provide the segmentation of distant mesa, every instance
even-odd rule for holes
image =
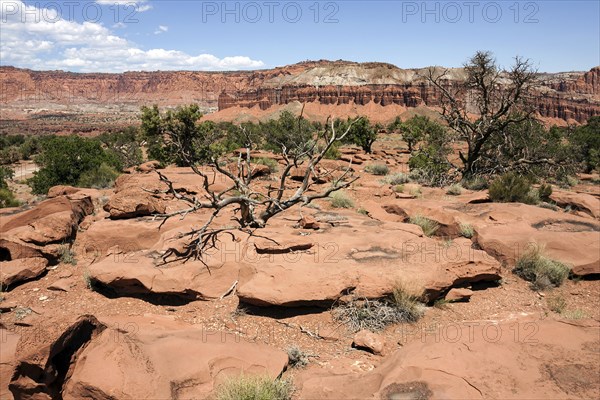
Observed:
[[[295,108],[298,103],[312,104],[307,109],[309,118],[323,119],[332,114],[339,116],[363,114],[378,122],[385,122],[413,109],[434,109],[439,105],[440,95],[420,76],[424,69],[401,69],[391,64],[371,62],[365,63],[320,60],[303,62],[267,70],[224,72],[171,71],[111,73],[75,73],[60,71],[35,71],[10,67],[0,67],[0,81],[2,88],[0,103],[3,109],[3,120],[20,121],[18,127],[14,124],[1,124],[0,133],[11,133],[9,129],[25,128],[31,132],[75,131],[93,134],[119,124],[126,125],[136,122],[140,106],[155,104],[165,108],[196,102],[212,120],[257,120],[285,108]],[[554,124],[583,123],[592,116],[600,114],[600,67],[596,67],[587,72],[539,73],[539,87],[533,100],[539,116]],[[449,69],[447,85],[451,86],[465,75],[462,68]]]

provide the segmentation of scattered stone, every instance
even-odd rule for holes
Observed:
[[[383,352],[385,341],[381,335],[371,332],[367,330],[362,330],[355,334],[353,341],[352,346],[358,349],[366,350],[375,354],[380,354]]]
[[[60,279],[56,281],[48,287],[49,290],[60,291],[69,292],[72,287],[73,287],[75,283],[73,279],[70,279],[66,278],[64,279]]]
[[[453,302],[468,301],[473,294],[473,291],[469,289],[465,288],[453,288],[446,294],[445,299],[446,301]]]
[[[320,227],[319,221],[318,223],[315,218],[311,216],[303,216],[300,220],[298,224],[299,227],[303,229],[309,229],[318,230]]]

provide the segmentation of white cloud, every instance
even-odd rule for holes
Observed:
[[[160,25],[159,25],[157,30],[153,33],[156,34],[161,34],[168,31],[168,26]]]
[[[84,72],[117,72],[139,70],[232,70],[263,67],[264,62],[244,56],[232,56],[220,58],[210,54],[192,55],[182,51],[158,48],[146,50],[113,32],[99,23],[91,22],[80,23],[63,19],[56,15],[51,20],[47,18],[35,18],[36,11],[42,15],[51,15],[49,10],[27,6],[19,0],[0,0],[0,26],[2,33],[0,37],[0,56],[1,64],[36,69],[63,69]],[[168,32],[168,26],[159,25],[158,32]],[[7,3],[18,6],[16,10],[12,8],[4,8]],[[121,1],[109,0],[96,0],[115,3]]]

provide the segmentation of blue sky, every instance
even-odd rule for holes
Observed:
[[[508,66],[515,54],[529,58],[540,71],[551,72],[589,69],[600,64],[600,0],[574,1],[289,1],[282,0],[248,1],[93,0],[45,1],[0,0],[0,64],[37,69],[58,69],[86,72],[119,72],[129,70],[227,70],[267,68],[289,64],[309,59],[336,59],[389,62],[403,68],[422,67],[432,65],[459,66],[477,50],[491,50],[501,65]]]

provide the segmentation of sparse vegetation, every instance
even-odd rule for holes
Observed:
[[[549,309],[554,312],[560,314],[561,314],[566,310],[567,304],[566,300],[565,300],[564,296],[560,295],[554,295],[556,296],[552,296],[548,297],[546,301]]]
[[[292,386],[289,381],[278,379],[273,379],[266,376],[259,376],[241,375],[237,377],[230,377],[216,389],[216,400],[287,400],[291,399],[292,391]]]
[[[404,173],[395,173],[397,174],[393,174],[386,177],[385,182],[389,184],[394,186],[396,185],[400,185],[408,183],[410,180],[408,175]]]
[[[387,175],[389,172],[389,168],[387,165],[383,164],[372,164],[365,167],[365,171],[371,174],[381,176]]]
[[[448,187],[448,188],[446,191],[446,193],[450,195],[457,196],[461,194],[463,189],[461,185],[457,183],[455,183]]]
[[[573,187],[579,184],[579,181],[576,177],[569,175],[566,177],[566,181],[568,185],[568,186]]]
[[[330,198],[332,207],[337,208],[350,208],[354,207],[354,201],[343,191],[336,191],[330,195]]]
[[[401,283],[397,283],[394,288],[392,295],[393,303],[397,309],[401,312],[405,321],[410,322],[415,322],[423,316],[424,312],[424,306],[422,302],[422,294],[413,288]]]
[[[492,201],[499,202],[516,202],[529,203],[533,201],[531,197],[531,184],[528,179],[513,172],[509,172],[495,179],[491,184],[489,190],[489,196]]]
[[[33,312],[31,308],[27,307],[17,307],[13,310],[14,318],[17,322],[18,321],[22,320]]]
[[[388,298],[378,300],[360,299],[356,299],[345,304],[339,305],[332,310],[335,319],[347,325],[349,329],[355,332],[364,329],[375,331],[380,331],[393,324],[405,322],[414,322],[423,316],[425,307],[421,301],[421,293],[416,293],[408,289],[405,285],[398,284],[393,290],[392,295]]]
[[[410,217],[409,222],[416,225],[420,226],[426,236],[433,236],[439,227],[438,223],[432,220],[421,215],[417,215]]]
[[[562,314],[565,318],[575,320],[583,319],[587,317],[586,313],[582,310],[580,309],[577,309],[573,310],[567,310]]]
[[[539,207],[549,209],[555,211],[561,210],[560,209],[560,207],[559,207],[555,204],[547,202],[542,202],[538,204]]]
[[[484,190],[488,188],[488,183],[486,179],[484,177],[480,176],[474,176],[467,179],[463,179],[462,184],[463,187],[469,190],[480,191],[480,190]]]
[[[64,243],[60,245],[59,250],[59,256],[60,262],[67,264],[76,265],[77,263],[75,256],[75,254],[71,249],[69,244]]]
[[[467,223],[460,223],[459,226],[459,230],[462,237],[469,238],[469,239],[473,237],[475,232],[473,226]]]
[[[309,359],[307,354],[301,350],[296,346],[292,346],[287,349],[288,358],[290,366],[294,368],[300,368],[304,367],[309,364]]]
[[[420,187],[411,187],[409,193],[410,195],[416,198],[421,198],[422,196],[422,191]]]
[[[393,191],[397,193],[403,193],[405,188],[404,185],[394,185],[392,188]]]
[[[85,285],[87,289],[92,290],[94,290],[94,284],[89,269],[86,269],[84,272],[82,277]]]
[[[539,246],[533,246],[524,253],[518,260],[513,272],[531,283],[533,288],[538,290],[548,288],[554,286],[560,286],[569,275],[570,269],[567,265],[558,261],[550,259],[543,255],[543,249]]]

